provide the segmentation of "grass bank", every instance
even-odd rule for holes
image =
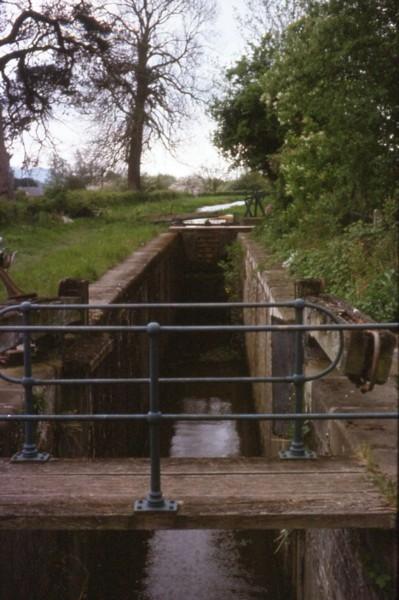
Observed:
[[[80,214],[89,214],[93,216],[75,217],[71,223],[65,224],[61,222],[59,214],[60,201],[52,211],[51,206],[41,210],[30,201],[28,206],[34,206],[27,217],[26,206],[18,205],[14,212],[24,215],[20,218],[9,219],[0,226],[0,234],[8,248],[17,251],[17,258],[10,271],[12,277],[24,292],[34,292],[43,297],[56,295],[59,281],[67,277],[83,278],[93,282],[136,249],[167,228],[167,225],[157,224],[153,222],[155,216],[162,216],[192,212],[204,205],[221,204],[225,199],[220,196],[212,196],[204,198],[165,195],[163,199],[155,198],[137,199],[133,200],[124,193],[113,192],[108,198],[106,192],[80,193],[75,192],[68,198],[62,197],[63,213],[70,214],[79,207]],[[226,197],[226,202],[231,201],[231,197]],[[1,289],[2,298],[6,297]],[[82,208],[91,208],[85,212]]]

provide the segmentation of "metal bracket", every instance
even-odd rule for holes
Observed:
[[[279,452],[279,458],[281,459],[290,460],[294,459],[295,460],[303,460],[316,459],[317,457],[316,453],[312,451],[305,449],[300,453],[296,452],[296,451],[291,449],[287,449]]]
[[[11,457],[10,462],[14,463],[31,462],[45,462],[49,460],[51,456],[49,453],[38,452],[30,456],[22,451],[15,454]]]
[[[370,335],[373,340],[373,352],[372,356],[371,365],[368,371],[367,376],[360,387],[360,392],[365,393],[372,390],[375,385],[376,373],[381,352],[381,341],[380,332],[367,330],[366,329],[365,333]]]
[[[135,512],[178,512],[178,502],[173,500],[163,499],[162,503],[158,505],[152,504],[150,500],[146,499],[141,499],[134,502],[134,508]]]

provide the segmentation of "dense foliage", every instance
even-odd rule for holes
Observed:
[[[271,179],[275,179],[276,174],[273,162],[273,156],[281,147],[283,140],[282,132],[275,109],[272,105],[267,106],[262,97],[263,92],[261,79],[266,67],[270,67],[274,51],[273,41],[268,37],[264,37],[259,46],[253,46],[250,53],[239,60],[235,66],[226,72],[226,86],[223,96],[219,99],[215,98],[211,107],[211,113],[218,125],[214,138],[215,143],[235,166],[244,166],[267,175]]]
[[[359,0],[332,0],[312,9],[310,13],[288,28],[272,69],[266,71],[262,81],[267,104],[275,107],[280,122],[287,130],[280,156],[280,168],[286,183],[286,193],[307,209],[318,205],[326,215],[345,223],[357,217],[365,217],[372,209],[381,207],[386,197],[393,194],[397,185],[398,151],[399,97],[398,58],[397,36],[393,11],[389,11],[390,1]]]
[[[310,2],[301,17],[274,36],[263,37],[250,59],[243,59],[227,72],[227,81],[231,83],[232,72],[235,78],[223,96],[214,102],[213,114],[217,122],[216,143],[227,154],[235,154],[235,161],[267,174],[261,164],[261,156],[273,169],[271,198],[275,211],[259,232],[259,239],[290,260],[290,266],[297,274],[325,277],[329,290],[345,297],[377,318],[394,318],[397,302],[396,241],[399,158],[399,50],[398,38],[399,6],[392,0],[328,0],[323,2]],[[254,66],[257,55],[260,59],[249,79],[242,66],[247,60]],[[256,135],[248,140],[247,124],[256,120]],[[281,138],[275,146],[264,144],[277,131]]]

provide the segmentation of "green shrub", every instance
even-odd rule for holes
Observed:
[[[243,250],[241,245],[237,240],[226,247],[226,257],[219,262],[219,266],[222,270],[224,275],[224,287],[229,301],[234,302],[238,302],[242,301],[243,258]]]
[[[9,200],[5,200],[0,198],[0,224],[3,225],[7,224],[7,223],[11,222],[12,216],[12,212],[10,204],[11,204]]]
[[[259,241],[277,254],[281,260],[286,260],[291,272],[299,277],[322,277],[326,283],[326,291],[345,299],[377,320],[393,321],[398,318],[398,298],[397,253],[398,227],[395,202],[391,198],[385,204],[375,223],[359,220],[343,228],[334,220],[322,219],[322,214],[317,211],[306,213],[291,205],[284,211],[278,211],[264,222],[255,234]]]
[[[156,190],[151,192],[117,191],[108,189],[92,190],[73,190],[51,189],[46,192],[46,196],[52,203],[53,210],[55,210],[76,218],[95,215],[101,208],[105,208],[117,204],[137,204],[147,202],[152,202],[173,200],[183,195],[173,191],[165,190]]]

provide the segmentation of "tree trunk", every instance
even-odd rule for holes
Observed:
[[[129,189],[136,191],[141,190],[141,163],[143,139],[144,121],[144,110],[142,111],[143,116],[139,115],[137,104],[136,106],[133,117],[132,131],[129,144],[128,163],[128,172],[127,176]]]
[[[5,197],[9,198],[13,197],[13,189],[11,172],[10,167],[10,158],[5,145],[2,116],[1,109],[0,110],[0,197]]]
[[[143,139],[145,120],[145,106],[148,94],[148,74],[147,70],[148,52],[148,42],[145,38],[138,46],[137,50],[138,54],[137,83],[137,88],[135,100],[135,104],[132,116],[131,128],[127,161],[128,165],[128,187],[133,190],[141,190],[141,163],[143,147]]]

